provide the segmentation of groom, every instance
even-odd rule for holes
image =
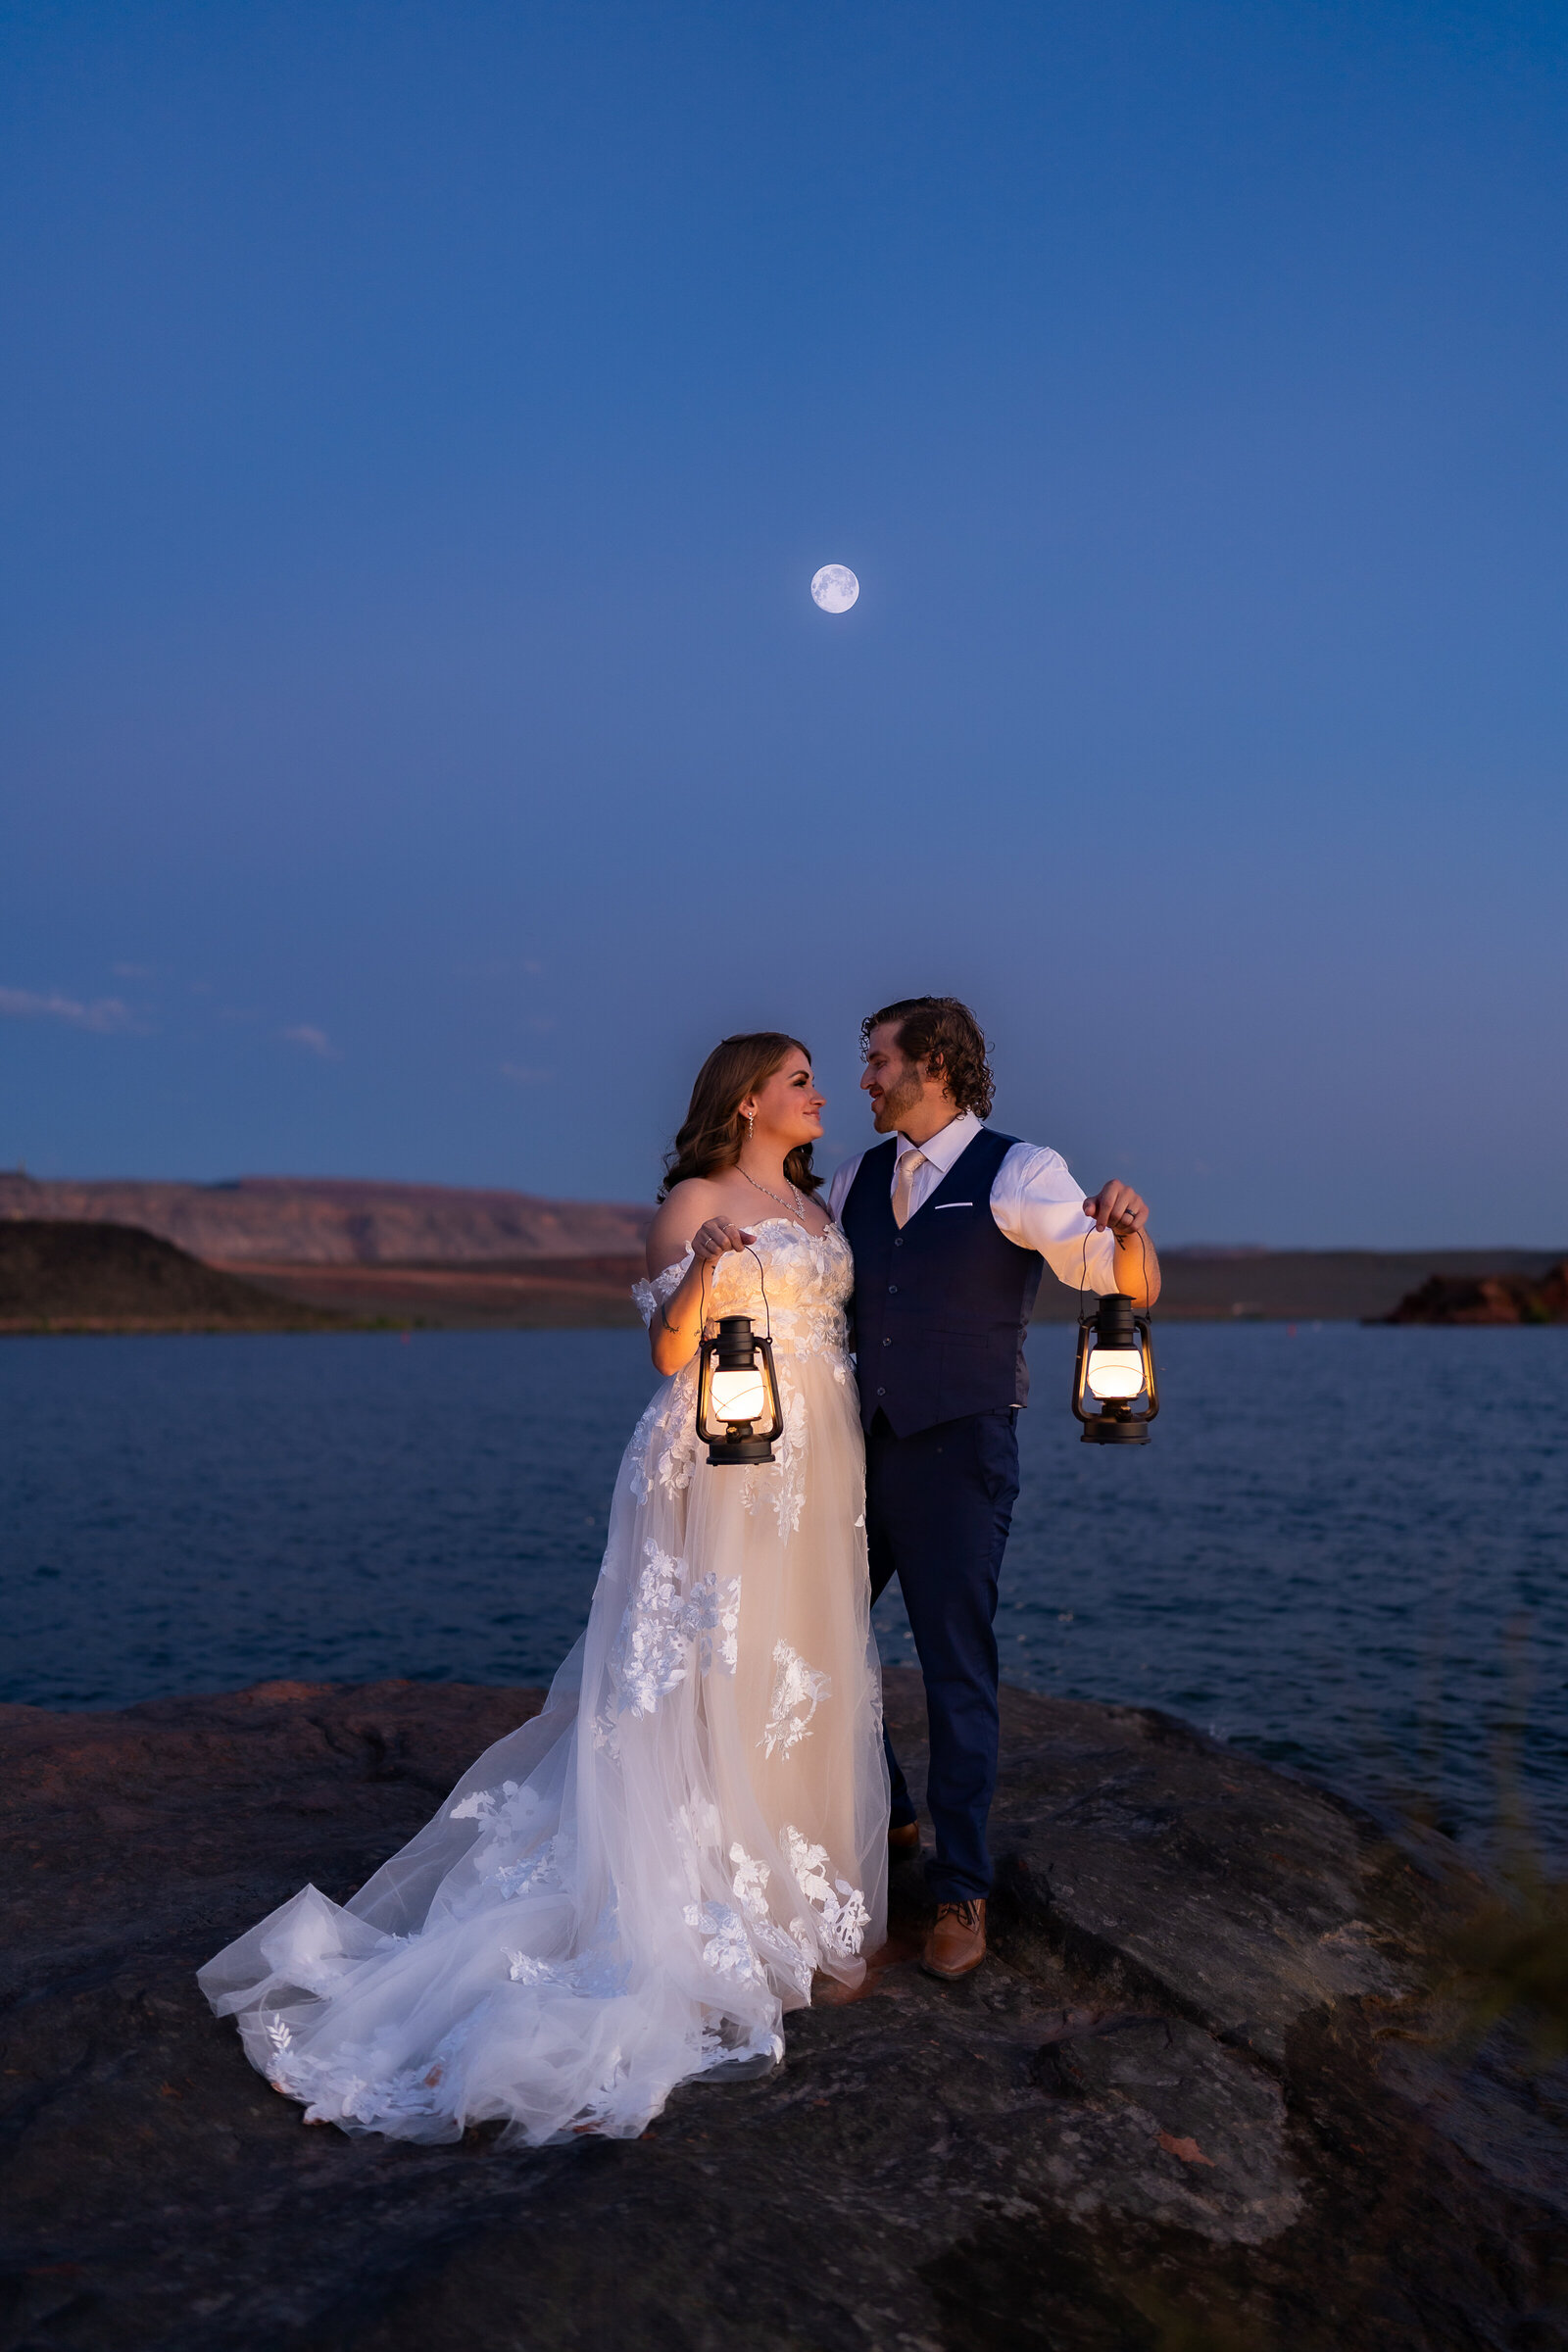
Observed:
[[[998,1656],[993,1629],[999,1573],[1018,1488],[1017,1411],[1028,1398],[1023,1341],[1045,1264],[1069,1288],[1126,1293],[1142,1307],[1158,1296],[1159,1272],[1141,1197],[1117,1180],[1086,1200],[1058,1154],[984,1127],[995,1093],[982,1031],[970,1009],[953,997],[925,997],[892,1003],[862,1022],[863,1077],[877,1131],[890,1139],[838,1169],[828,1200],[854,1250],[856,1345],[866,1446],[867,1527],[873,1602],[897,1574],[924,1674],[929,1725],[928,1807],[936,1833],[936,1857],[926,1874],[939,1907],[923,1952],[926,1970],[947,1981],[964,1977],[984,1959],[991,1866],[985,1838],[998,1762]],[[915,1807],[889,1742],[892,1805],[889,1844],[897,1855],[920,1852]]]

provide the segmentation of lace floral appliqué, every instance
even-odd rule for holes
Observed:
[[[520,1784],[509,1779],[495,1788],[473,1790],[450,1808],[449,1818],[455,1821],[469,1819],[484,1825],[506,1824],[511,1822],[516,1799],[522,1792]]]
[[[829,1879],[830,1864],[826,1849],[808,1840],[794,1825],[785,1825],[783,1836],[793,1875],[813,1910],[815,1927],[824,1946],[841,1958],[852,1958],[859,1952],[869,1914],[862,1892],[844,1878]]]
[[[682,1913],[686,1924],[704,1936],[704,1963],[720,1975],[741,1978],[760,1979],[761,1971],[741,1915],[728,1905],[705,1902],[687,1905]]]
[[[473,2024],[467,2019],[443,2039],[427,2065],[379,2074],[373,2046],[344,2047],[336,2063],[322,2061],[297,2049],[287,2021],[275,2015],[268,2020],[267,2030],[271,2054],[266,2077],[274,2087],[306,2104],[306,2122],[355,2123],[377,2130],[396,2120],[431,2116],[441,2111],[439,2084]]]
[[[764,1752],[770,1758],[777,1749],[787,1756],[808,1734],[818,1704],[832,1694],[830,1677],[814,1669],[782,1639],[775,1643],[772,1654],[777,1671],[764,1737]]]
[[[686,1681],[694,1661],[705,1675],[716,1664],[732,1674],[738,1661],[739,1579],[720,1580],[712,1570],[683,1591],[685,1565],[648,1539],[644,1544],[645,1562],[638,1575],[609,1665],[623,1711],[637,1718],[654,1713],[662,1697]]]
[[[628,1450],[628,1482],[635,1499],[646,1503],[652,1496],[656,1483],[671,1501],[688,1489],[698,1460],[695,1431],[695,1385],[689,1368],[673,1376],[669,1391],[661,1391],[643,1413]]]
[[[739,1841],[730,1844],[729,1857],[733,1872],[732,1890],[743,1909],[755,1920],[765,1920],[768,1915],[766,1888],[771,1875],[767,1865],[750,1855]]]
[[[681,1260],[665,1268],[653,1280],[640,1280],[632,1286],[631,1297],[641,1315],[645,1328],[651,1327],[656,1312],[677,1290],[694,1261],[692,1252],[688,1251]]]
[[[808,1444],[808,1418],[804,1396],[783,1370],[780,1379],[783,1432],[778,1444],[778,1474],[771,1495],[781,1536],[787,1539],[797,1532],[805,1503]]]
[[[695,1367],[692,1363],[676,1374],[657,1393],[640,1419],[629,1449],[629,1484],[637,1500],[648,1501],[656,1481],[671,1500],[688,1488],[698,1459],[694,1426]],[[662,1270],[654,1280],[635,1283],[631,1295],[646,1326],[651,1326],[656,1313],[679,1287],[694,1260],[689,1250],[680,1261]]]
[[[520,1951],[507,1951],[509,1981],[525,1985],[556,1987],[578,1997],[612,1998],[623,1991],[630,1973],[629,1963],[616,1959],[597,1942],[584,1953],[559,1962],[549,1962]]]
[[[768,1866],[749,1853],[738,1840],[730,1844],[731,1889],[744,1916],[755,1948],[767,1968],[801,1994],[808,1995],[818,1940],[806,1923],[796,1921],[792,1932],[781,1928],[770,1916],[767,1891],[771,1876]]]
[[[564,1882],[557,1847],[564,1845],[569,1856],[570,1842],[558,1836],[537,1851],[513,1864],[500,1866],[488,1873],[485,1884],[493,1886],[503,1900],[513,1900],[523,1894],[549,1886],[562,1887]]]

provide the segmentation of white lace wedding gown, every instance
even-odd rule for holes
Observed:
[[[216,2012],[236,2017],[251,2062],[317,2120],[424,2142],[455,2139],[468,2124],[506,2118],[509,2139],[536,2144],[588,2125],[615,2137],[636,2135],[683,2079],[719,2069],[761,2072],[782,2054],[781,2011],[808,2003],[815,1970],[853,1985],[884,1932],[888,1798],[868,1598],[861,1439],[844,1323],[853,1261],[836,1227],[817,1239],[782,1217],[758,1228],[786,1427],[771,1467],[711,1467],[694,1436],[696,1363],[662,1383],[633,1434],[616,1479],[607,1549],[586,1631],[555,1678],[544,1712],[482,1754],[430,1822],[342,1907],[309,1886],[207,1964],[199,1980]],[[755,1258],[732,1252],[713,1266],[710,1311],[764,1316]],[[691,1264],[690,1257],[635,1291],[646,1322]]]

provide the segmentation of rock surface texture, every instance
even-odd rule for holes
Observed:
[[[926,1980],[911,1959],[925,1896],[918,1863],[896,1872],[894,1940],[864,1996],[791,2019],[786,2063],[764,2082],[688,2086],[642,2140],[501,2155],[485,2132],[453,2148],[419,2149],[312,2130],[253,2073],[196,1992],[194,1966],[309,1878],[340,1899],[422,1821],[476,1750],[538,1705],[538,1693],[394,1683],[359,1689],[285,1685],[96,1716],[0,1708],[11,1885],[4,2030],[6,2352],[341,2352],[816,2351],[828,2345],[905,2352],[1305,2352],[1568,2345],[1568,2093],[1500,2034],[1467,2048],[1435,1986],[1445,1936],[1480,1890],[1441,1838],[1391,1834],[1342,1799],[1254,1763],[1157,1714],[1004,1693],[1004,1770],[994,1822],[1002,1869],[991,1958],[957,1987]],[[888,1675],[888,1709],[906,1758],[917,1753],[923,1711],[915,1676]]]

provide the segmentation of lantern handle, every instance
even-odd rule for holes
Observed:
[[[1094,1230],[1093,1225],[1086,1227],[1083,1239],[1083,1251],[1079,1295],[1080,1304],[1078,1321],[1081,1328],[1095,1320],[1084,1313],[1083,1302],[1086,1295],[1087,1277],[1087,1254],[1089,1235]],[[1143,1229],[1139,1227],[1137,1235],[1140,1244],[1141,1261],[1141,1271],[1146,1297],[1146,1303],[1143,1311],[1146,1317],[1152,1314],[1152,1304],[1148,1302],[1148,1281],[1147,1247]]]
[[[756,1249],[751,1247],[747,1253],[752,1254],[758,1263],[760,1288],[763,1304],[766,1327],[764,1336],[770,1346],[771,1334],[770,1305],[767,1298],[762,1260]]]
[[[755,1248],[749,1248],[745,1253],[753,1255],[759,1266],[759,1279],[766,1324],[764,1336],[770,1347],[771,1339],[770,1304],[767,1298],[762,1261]],[[706,1289],[710,1260],[703,1259],[700,1281],[700,1347],[706,1328]]]

